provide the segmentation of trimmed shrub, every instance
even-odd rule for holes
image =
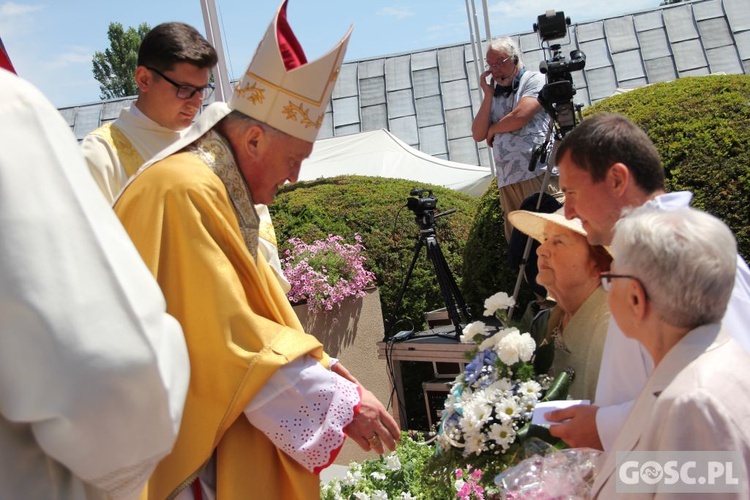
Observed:
[[[508,263],[508,244],[505,238],[499,192],[494,178],[480,200],[476,218],[464,250],[463,287],[463,295],[474,311],[476,319],[482,319],[484,300],[494,294],[501,291],[513,296],[518,274],[518,268],[511,269]],[[523,313],[526,307],[533,297],[530,287],[524,281],[521,285],[513,318],[518,319],[517,313]]]
[[[659,83],[605,99],[584,110],[584,117],[607,111],[623,114],[643,128],[651,138],[660,154],[665,168],[668,191],[687,190],[694,192],[693,205],[722,219],[733,231],[738,241],[739,252],[747,261],[750,256],[750,210],[748,206],[750,198],[750,75],[687,77],[667,83]]]
[[[407,272],[414,256],[419,234],[419,226],[412,211],[405,207],[411,188],[432,189],[440,213],[455,208],[457,212],[435,219],[436,237],[447,264],[458,284],[462,283],[463,253],[480,200],[450,189],[406,180],[358,176],[342,176],[297,183],[283,188],[270,208],[279,244],[279,252],[282,257],[290,247],[288,240],[294,236],[310,243],[317,239],[325,239],[329,234],[340,235],[349,243],[354,243],[354,233],[360,234],[365,248],[366,268],[376,274],[384,319],[390,319]],[[445,306],[437,280],[437,275],[424,246],[420,249],[401,304],[394,317],[405,321],[385,326],[388,334],[414,327],[416,332],[425,329],[424,313]]]

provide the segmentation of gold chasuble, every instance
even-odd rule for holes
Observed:
[[[252,200],[243,200],[247,192],[226,140],[212,131],[188,148],[140,171],[115,204],[115,210],[146,263],[158,281],[167,301],[167,311],[181,322],[189,350],[191,369],[190,386],[180,432],[173,451],[160,462],[142,498],[157,500],[174,497],[191,482],[215,453],[217,499],[319,499],[319,478],[277,449],[262,432],[251,426],[242,411],[279,367],[303,355],[311,355],[327,366],[329,361],[317,339],[303,332],[300,323],[263,256],[254,257],[245,241],[257,246],[257,216],[246,211]],[[231,187],[238,177],[243,185]]]

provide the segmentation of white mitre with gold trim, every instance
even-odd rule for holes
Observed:
[[[321,127],[352,31],[352,26],[342,39],[327,53],[316,60],[308,63],[302,49],[286,21],[286,0],[282,4],[260,43],[248,68],[236,86],[228,103],[229,107],[292,136],[310,142],[314,142]]]

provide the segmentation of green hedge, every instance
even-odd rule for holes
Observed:
[[[366,248],[367,268],[376,274],[384,317],[387,320],[393,311],[398,295],[415,252],[419,229],[414,212],[406,208],[406,201],[413,187],[431,189],[437,201],[437,209],[442,212],[455,208],[456,212],[436,219],[436,236],[449,268],[460,285],[462,280],[463,254],[480,200],[447,188],[409,181],[376,177],[352,176],[341,176],[333,178],[298,183],[283,188],[270,208],[276,231],[281,257],[290,246],[285,242],[292,237],[297,237],[309,243],[333,233],[341,236],[351,243],[355,233],[361,234]],[[428,259],[426,248],[422,248],[418,257],[396,318],[406,318],[407,322],[395,326],[395,331],[409,329],[412,325],[418,332],[424,328],[424,312],[444,307],[434,268]]]
[[[681,78],[672,82],[655,84],[605,99],[584,110],[584,116],[602,112],[614,112],[623,114],[642,127],[654,142],[661,156],[666,171],[668,191],[689,190],[694,193],[693,206],[709,212],[725,221],[733,231],[738,241],[739,252],[747,261],[750,256],[750,129],[750,75],[715,76]]]
[[[495,293],[502,291],[512,295],[514,291],[518,275],[518,269],[510,269],[507,263],[508,244],[504,234],[503,219],[498,187],[494,179],[481,198],[477,213],[464,253],[463,276],[463,295],[477,313],[477,319],[481,319],[484,300]],[[534,298],[529,286],[522,282],[515,311],[522,314],[527,304]]]

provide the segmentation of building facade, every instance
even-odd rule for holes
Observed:
[[[471,42],[360,60],[344,62],[319,135],[320,139],[385,128],[403,141],[425,153],[444,159],[474,165],[489,166],[490,158],[485,143],[476,143],[471,136],[471,121],[481,101],[481,92],[478,88],[474,49]],[[576,48],[586,54],[585,68],[571,73],[576,91],[574,102],[587,106],[619,91],[684,77],[714,74],[748,74],[750,67],[750,7],[747,0],[701,0],[665,6],[621,16],[570,25],[568,38],[551,41],[561,45],[560,54],[566,57]],[[124,98],[60,109],[79,140],[101,124],[115,119],[135,98]],[[535,69],[551,54],[542,49],[538,35],[530,31],[512,35],[518,40],[526,68]],[[476,55],[483,66],[484,53]]]

